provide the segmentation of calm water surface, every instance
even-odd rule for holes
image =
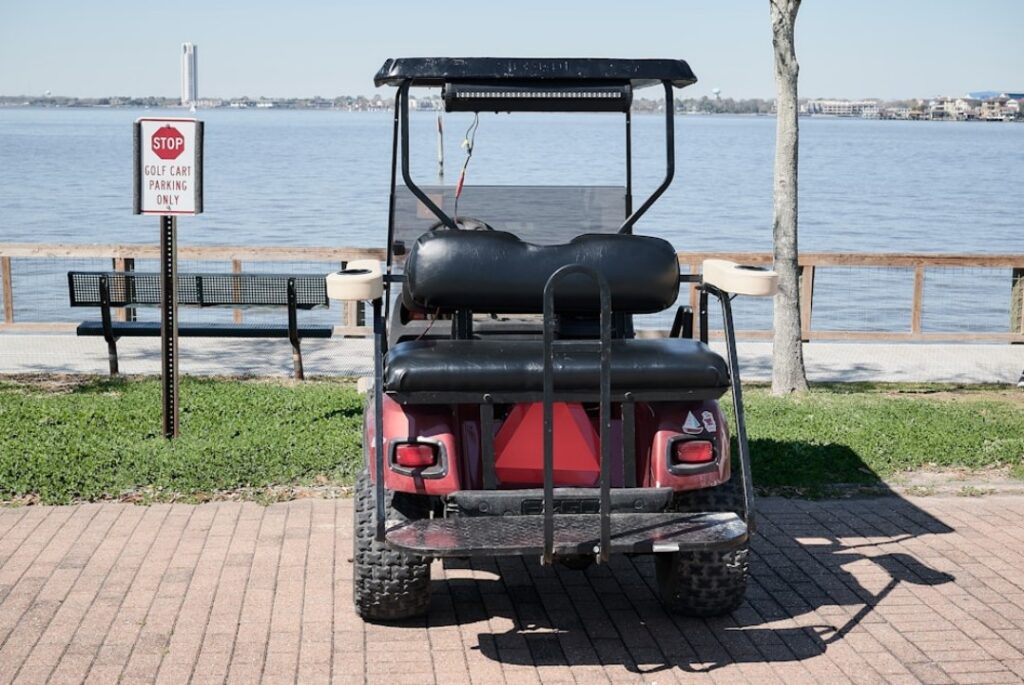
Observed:
[[[952,252],[1024,253],[1020,198],[1024,182],[1024,125],[1004,124],[801,119],[800,248],[810,251]],[[324,245],[380,246],[384,242],[391,146],[390,114],[270,110],[211,110],[198,113],[206,123],[204,215],[179,220],[179,244]],[[81,109],[0,109],[0,242],[157,242],[156,219],[131,214],[132,122],[138,117],[182,112]],[[677,117],[677,175],[672,187],[637,227],[637,231],[664,237],[681,250],[769,250],[771,245],[773,119],[762,117]],[[475,184],[622,184],[624,141],[621,117],[616,116],[482,115],[468,182]],[[906,326],[911,284],[905,273],[882,269],[855,283],[851,270],[833,269],[819,273],[815,304],[816,327],[901,329]],[[924,327],[1006,330],[1009,274],[951,270],[928,277]],[[86,265],[61,262],[30,264],[23,259],[16,266],[17,315],[22,319],[83,318],[67,309],[61,274]],[[639,200],[661,180],[664,153],[661,116],[634,117],[635,195]],[[436,182],[434,114],[413,113],[413,174],[424,183]],[[463,154],[459,146],[470,115],[445,115],[448,182],[453,183]],[[747,303],[741,311],[764,323],[766,303]],[[41,296],[22,295],[19,284],[39,280]]]

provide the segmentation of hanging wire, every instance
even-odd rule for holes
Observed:
[[[467,129],[463,140],[460,146],[466,151],[466,155],[456,186],[453,221],[458,225],[458,204],[464,185],[467,168],[473,153],[475,141],[475,137],[479,124],[479,113],[475,113],[473,121]]]

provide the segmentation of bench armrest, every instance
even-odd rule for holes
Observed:
[[[355,260],[348,263],[344,270],[326,275],[326,287],[328,298],[336,300],[351,301],[371,301],[383,297],[383,278],[379,260]]]
[[[778,277],[777,272],[760,267],[741,265],[728,260],[714,259],[703,260],[702,273],[703,282],[729,293],[761,297],[774,295],[778,288]]]

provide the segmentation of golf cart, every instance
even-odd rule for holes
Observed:
[[[674,90],[697,81],[686,62],[678,60],[419,58],[388,60],[375,77],[375,84],[397,86],[386,263],[358,260],[326,280],[331,299],[372,302],[375,370],[372,382],[365,382],[364,468],[355,485],[354,580],[355,609],[365,620],[398,620],[428,611],[430,560],[448,557],[537,555],[543,564],[560,562],[575,568],[608,561],[610,554],[653,554],[662,599],[671,610],[690,615],[717,615],[737,608],[745,592],[749,538],[754,528],[753,494],[730,301],[737,294],[768,296],[777,290],[776,274],[720,260],[706,260],[701,274],[680,274],[675,248],[663,239],[633,234],[633,227],[671,183],[674,171]],[[439,86],[448,112],[615,112],[625,116],[624,187],[471,186],[417,185],[410,172],[410,88]],[[630,110],[634,89],[660,85],[665,93],[666,174],[660,184],[637,208],[633,207]],[[682,283],[699,291],[699,312],[680,306],[670,337],[640,338],[634,330],[633,316],[663,312],[676,305]],[[725,359],[708,347],[708,298],[721,304],[727,353]],[[731,390],[738,456],[732,454],[729,430],[717,400]],[[476,121],[464,145],[471,156]]]

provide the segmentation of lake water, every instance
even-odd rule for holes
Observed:
[[[1021,198],[1024,187],[1024,125],[1003,124],[876,121],[801,118],[800,243],[805,251],[943,252],[1024,253]],[[385,236],[391,145],[391,114],[270,110],[210,110],[197,114],[206,122],[204,215],[179,220],[179,244],[382,246]],[[0,109],[0,242],[156,243],[157,219],[131,215],[132,123],[136,117],[182,113],[111,109]],[[677,174],[672,187],[638,225],[636,231],[665,237],[681,250],[763,251],[771,248],[773,119],[764,117],[677,116]],[[482,115],[468,184],[614,185],[622,183],[624,139],[620,116]],[[902,330],[907,326],[912,281],[904,270],[823,269],[816,280],[815,328]],[[945,270],[929,273],[925,299],[925,330],[1006,330],[1009,271]],[[17,261],[15,268],[19,320],[74,320],[92,315],[68,310],[62,274],[82,263]],[[638,201],[660,181],[663,170],[663,118],[640,114],[634,118],[634,179]],[[413,113],[413,175],[425,183],[436,182],[434,113]],[[463,155],[458,145],[472,115],[445,115],[448,182],[453,184]],[[768,307],[764,302],[743,304],[741,328],[766,324]],[[44,293],[33,297],[19,286],[31,279]]]

